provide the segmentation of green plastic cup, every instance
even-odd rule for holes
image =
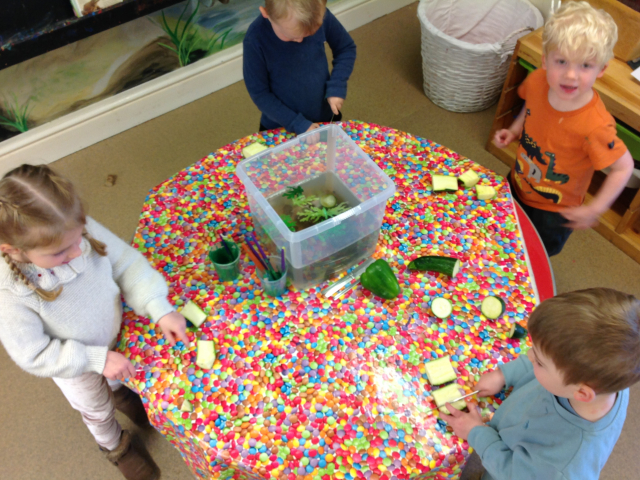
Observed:
[[[274,271],[281,275],[274,280],[272,280],[266,271],[256,270],[261,281],[264,293],[269,296],[274,297],[279,297],[283,295],[286,290],[287,273],[286,262],[285,263],[285,268],[283,272],[281,272],[281,257],[277,256],[270,256],[269,259]]]
[[[220,242],[218,248],[209,252],[208,257],[213,264],[219,278],[219,280],[223,282],[235,280],[239,275],[240,271],[239,266],[239,248],[236,243],[229,241],[225,241],[231,252],[231,256],[228,250]]]

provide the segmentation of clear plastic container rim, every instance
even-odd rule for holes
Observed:
[[[295,138],[267,150],[258,153],[238,163],[236,170],[236,174],[242,182],[246,191],[255,197],[262,195],[249,178],[245,170],[245,165],[259,157],[268,154],[274,154],[287,148],[309,136],[331,130],[339,132],[346,136],[348,141],[360,150],[370,162],[375,172],[388,182],[386,189],[345,212],[299,232],[291,232],[273,208],[269,205],[264,211],[283,237],[289,243],[295,243],[303,241],[320,233],[340,224],[348,218],[368,209],[373,204],[385,202],[395,194],[396,190],[395,184],[386,174],[353,140],[338,124],[328,124],[312,131],[299,135]]]

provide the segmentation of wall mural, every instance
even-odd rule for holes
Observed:
[[[0,71],[0,142],[30,129],[154,79],[160,76],[242,42],[249,25],[259,14],[258,6],[264,5],[264,0],[230,0],[227,4],[208,0],[189,0],[159,12],[137,19],[23,62]],[[328,0],[329,7],[346,0]]]

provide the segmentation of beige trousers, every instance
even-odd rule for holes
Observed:
[[[115,417],[115,407],[113,397],[113,392],[122,386],[121,382],[109,380],[102,375],[90,371],[78,377],[72,378],[52,378],[73,408],[81,413],[82,418],[98,445],[109,450],[113,450],[119,445],[122,429]]]

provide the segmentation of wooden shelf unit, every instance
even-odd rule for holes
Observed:
[[[517,94],[517,88],[527,76],[528,70],[520,64],[519,59],[524,60],[537,68],[541,68],[542,56],[542,28],[518,39],[498,105],[489,137],[485,148],[510,167],[514,166],[518,144],[517,140],[502,150],[495,146],[492,141],[496,131],[509,126],[520,111],[524,102]],[[598,79],[594,86],[611,115],[640,132],[640,84],[631,75],[631,68],[624,62],[613,58],[602,78]],[[604,214],[594,229],[635,260],[640,264],[640,234],[633,228],[640,217],[640,190],[625,189],[610,210]],[[602,176],[595,175],[585,202],[589,202],[602,181]]]

